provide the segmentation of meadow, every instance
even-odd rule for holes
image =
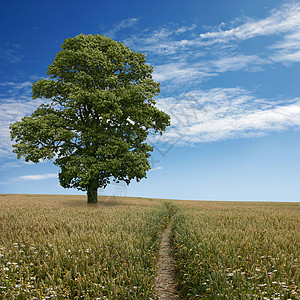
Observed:
[[[189,201],[166,201],[161,199],[100,197],[98,205],[87,205],[85,197],[77,196],[33,195],[0,195],[0,299],[158,299],[154,286],[160,241],[164,229],[171,221],[172,229],[172,250],[176,265],[176,278],[181,299],[300,299],[299,281],[300,277],[299,265],[300,251],[300,203],[265,203]]]

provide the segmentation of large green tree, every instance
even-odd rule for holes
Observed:
[[[60,184],[65,188],[76,188],[80,190],[87,191],[88,203],[97,203],[97,189],[106,187],[112,181],[125,181],[128,185],[132,179],[140,180],[146,176],[146,172],[151,168],[148,159],[153,148],[146,142],[147,135],[151,132],[157,132],[162,133],[170,123],[170,117],[155,106],[156,101],[152,98],[160,93],[160,86],[152,78],[153,67],[146,63],[145,55],[131,50],[123,44],[101,35],[85,35],[81,34],[73,38],[66,39],[48,69],[47,73],[50,78],[39,80],[32,85],[33,99],[40,98],[50,99],[46,104],[42,104],[30,115],[11,125],[11,138],[15,141],[13,152],[17,154],[17,158],[25,157],[25,161],[31,161],[35,163],[46,159],[53,160],[55,165],[60,167],[59,178]]]

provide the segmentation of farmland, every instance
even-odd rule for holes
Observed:
[[[160,199],[100,197],[98,205],[87,205],[85,197],[77,196],[13,195],[0,195],[0,296],[5,299],[157,299],[154,286],[160,242],[164,228],[170,223],[172,227],[172,249],[176,266],[176,278],[181,299],[299,299],[300,292],[298,287],[300,278],[299,263],[300,240],[299,231],[300,224],[299,203],[261,203],[186,201],[168,201]]]
[[[1,196],[0,237],[0,284],[2,297],[9,299],[18,296],[22,299],[30,299],[34,297],[38,299],[57,297],[71,299],[149,299],[153,291],[153,279],[160,234],[169,217],[169,212],[162,203],[145,200],[140,201],[129,199],[125,202],[120,202],[115,199],[107,199],[103,205],[89,207],[83,198],[77,197]]]
[[[192,299],[247,299],[299,299],[300,292],[299,288],[300,272],[299,264],[300,252],[300,204],[264,203],[204,202],[187,203],[181,202],[182,209],[176,215],[173,222],[174,248],[177,265],[179,281],[181,285],[182,294]]]

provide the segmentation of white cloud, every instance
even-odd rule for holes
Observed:
[[[192,64],[185,62],[174,62],[155,66],[153,76],[154,80],[159,81],[173,81],[176,83],[184,83],[193,81],[197,80],[198,82],[202,80],[207,78],[216,76],[220,73],[231,71],[245,70],[254,71],[260,71],[263,69],[254,69],[254,67],[258,67],[265,64],[270,63],[267,59],[263,59],[256,55],[238,55],[234,56],[229,56],[214,60],[207,60]]]
[[[21,62],[24,57],[24,55],[20,53],[22,53],[22,44],[10,43],[9,42],[5,44],[5,46],[0,49],[1,50],[0,53],[1,53],[0,58],[1,59],[10,63],[17,63]]]
[[[281,51],[272,56],[272,59],[277,62],[282,62],[285,64],[300,62],[300,50],[293,52],[292,53],[288,51]]]
[[[190,26],[178,26],[175,24],[169,24],[159,28],[155,30],[147,30],[141,33],[134,35],[125,38],[124,43],[134,49],[138,49],[141,51],[151,53],[167,55],[177,54],[179,50],[188,51],[190,46],[195,45],[195,39],[180,39],[180,37],[183,33],[187,34],[192,32],[197,26],[194,24]]]
[[[28,81],[24,82],[18,82],[20,83],[12,82],[4,82],[0,83],[0,86],[4,88],[5,89],[6,87],[6,95],[10,95],[8,96],[13,97],[17,96],[22,98],[26,97],[31,96],[32,92],[31,85],[32,87],[32,82]]]
[[[158,166],[158,167],[153,168],[148,171],[156,171],[161,170],[164,168],[162,166]]]
[[[285,130],[292,127],[300,127],[300,98],[298,98],[284,102],[275,101],[271,99],[257,99],[247,90],[240,88],[223,89],[219,88],[215,88],[207,91],[197,90],[181,95],[178,100],[172,97],[158,100],[157,102],[160,108],[167,112],[171,117],[171,127],[167,130],[163,136],[163,140],[160,138],[152,137],[151,142],[159,142],[178,143],[178,139],[182,144],[212,142],[231,138],[235,138],[264,135],[270,132]]]
[[[126,19],[121,21],[116,27],[117,28],[119,29],[117,30],[121,29],[131,27],[135,25],[138,21],[140,19],[136,18],[128,18]]]
[[[287,64],[300,62],[300,2],[293,2],[288,4],[282,5],[271,11],[268,17],[259,20],[245,19],[242,25],[232,27],[226,30],[227,25],[223,23],[218,27],[218,30],[200,34],[196,34],[195,30],[197,27],[195,24],[188,27],[169,24],[155,30],[147,30],[141,33],[127,37],[124,42],[134,49],[145,52],[152,59],[155,66],[154,78],[159,81],[173,80],[183,82],[184,77],[188,80],[194,77],[201,80],[207,77],[215,76],[219,73],[230,71],[237,71],[241,70],[249,72],[256,72],[264,70],[264,66],[279,62]],[[242,41],[252,39],[261,36],[272,36],[276,38],[278,42],[269,42],[275,44],[264,45],[260,48],[256,48],[257,53],[248,54],[243,54],[239,48]],[[231,24],[236,24],[236,22],[231,22]],[[183,39],[181,33],[184,33]]]
[[[276,62],[282,62],[287,64],[290,63],[300,62],[300,27],[298,31],[299,32],[294,32],[285,36],[285,38],[281,41],[276,43],[269,48],[277,50],[274,53],[271,58]]]
[[[211,43],[227,42],[237,40],[245,40],[253,38],[259,36],[264,36],[284,33],[292,31],[299,30],[300,24],[300,3],[289,3],[277,9],[272,10],[271,15],[268,17],[257,21],[253,20],[248,21],[242,25],[228,30],[221,30],[213,32],[209,32],[201,34],[200,37],[203,41],[208,41]]]
[[[5,156],[11,156],[12,147],[11,146],[10,136],[10,132],[9,128],[10,124],[21,120],[21,118],[32,113],[40,104],[45,102],[41,100],[33,100],[29,101],[23,100],[19,100],[6,99],[0,103],[0,157]]]
[[[209,61],[205,63],[206,67],[212,66],[210,67],[212,72],[213,71],[219,73],[223,73],[229,71],[233,71],[244,70],[248,68],[249,66],[260,65],[268,63],[269,62],[265,59],[260,58],[258,55],[245,55],[241,54],[239,55],[231,56],[222,58],[215,60]]]
[[[293,32],[285,37],[284,40],[276,43],[269,48],[273,49],[291,49],[289,50],[295,49],[299,49],[300,45],[300,31],[296,32]]]
[[[176,29],[175,33],[178,34],[179,34],[186,33],[184,32],[195,30],[193,29],[197,28],[197,25],[195,24],[190,25],[192,26],[182,26]]]
[[[128,18],[121,21],[117,24],[110,30],[106,33],[107,36],[111,38],[114,38],[116,33],[123,29],[133,27],[136,25],[139,20],[138,18]]]
[[[169,63],[162,65],[155,66],[153,76],[154,80],[159,81],[169,81],[171,80],[177,83],[190,81],[194,80],[198,80],[206,77],[215,76],[204,66],[199,66],[199,64],[192,65],[185,62],[177,62],[173,63]]]
[[[12,168],[19,167],[21,166],[21,164],[17,162],[7,162],[2,164],[1,163],[0,170],[4,170]]]
[[[277,9],[272,10],[271,15],[268,17],[257,21],[253,20],[249,20],[242,25],[226,30],[221,30],[200,34],[200,38],[202,42],[211,45],[222,43],[222,44],[237,41],[242,41],[254,38],[260,36],[265,36],[278,35],[283,39],[268,47],[268,48],[275,51],[266,62],[268,63],[272,62],[281,62],[286,64],[300,62],[300,2],[293,2],[281,6]]]
[[[22,83],[15,83],[11,82],[1,83],[0,85],[8,89],[5,93],[5,98],[0,98],[0,157],[8,157],[12,156],[12,150],[10,138],[10,133],[9,128],[10,124],[21,120],[22,117],[29,115],[41,104],[47,102],[47,101],[39,99],[32,100],[30,96],[32,83],[27,81]]]
[[[247,19],[244,24],[226,30],[221,28],[223,28],[227,26],[223,22],[218,27],[219,31],[206,32],[199,35],[192,34],[189,38],[180,39],[179,33],[191,31],[191,32],[198,27],[194,24],[188,27],[183,26],[179,27],[173,24],[169,24],[168,26],[164,26],[157,30],[144,32],[135,36],[132,36],[124,40],[126,43],[132,46],[138,47],[141,51],[154,52],[158,54],[174,54],[181,50],[186,50],[190,48],[201,47],[209,47],[218,43],[227,43],[237,41],[242,41],[261,36],[266,36],[284,34],[289,34],[299,32],[300,24],[300,3],[295,2],[283,5],[276,9],[272,9],[270,16],[267,17],[260,20]]]
[[[20,176],[16,178],[17,180],[24,181],[35,181],[48,179],[53,178],[57,178],[57,174],[55,173],[48,173],[50,174],[36,175],[30,175]]]
[[[58,178],[58,174],[54,173],[46,173],[48,174],[30,175],[26,175],[22,176],[14,177],[9,180],[4,182],[0,182],[0,185],[9,185],[18,183],[26,181],[36,181],[45,180],[53,178]]]

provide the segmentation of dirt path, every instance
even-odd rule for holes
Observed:
[[[169,300],[178,299],[176,288],[176,284],[174,279],[175,267],[175,263],[172,255],[171,254],[171,225],[169,224],[165,230],[164,230],[160,247],[159,256],[159,261],[158,265],[157,276],[155,280],[155,288],[158,295],[158,300]]]

